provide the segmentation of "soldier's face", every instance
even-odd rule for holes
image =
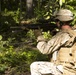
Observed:
[[[60,21],[57,19],[55,19],[55,24],[56,22],[57,27],[60,27]]]

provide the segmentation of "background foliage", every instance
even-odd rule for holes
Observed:
[[[43,25],[42,21],[45,22],[45,20],[50,20],[50,23],[54,21],[52,21],[52,16],[55,10],[58,10],[62,8],[66,8],[72,10],[75,16],[76,17],[76,4],[76,0],[32,0],[33,2],[32,3],[33,7],[31,9],[33,10],[30,10],[32,14],[32,16],[27,16],[28,11],[26,10],[29,10],[28,6],[25,5],[28,5],[26,1],[28,0],[1,0],[0,1],[0,74],[3,75],[13,75],[11,74],[16,75],[26,75],[26,72],[30,72],[30,64],[35,61],[43,60],[44,61],[49,60],[47,55],[42,55],[36,48],[36,44],[37,44],[35,35],[34,34],[32,29],[31,31],[31,29],[27,31],[19,29],[12,30],[11,27],[14,26],[12,27],[18,26],[22,26],[21,21],[25,21],[25,24],[38,24],[42,23]],[[47,32],[43,32],[44,37],[47,38],[51,38],[52,36],[50,32],[48,30]],[[73,25],[75,25],[76,21],[76,18],[75,19],[72,24]],[[29,0],[30,2],[31,0]],[[47,23],[48,25],[48,22]]]

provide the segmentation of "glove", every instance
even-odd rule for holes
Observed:
[[[38,30],[34,30],[34,34],[36,38],[37,38],[37,37],[42,35],[42,31],[40,29]]]
[[[34,30],[34,34],[37,40],[37,42],[44,41],[45,41],[47,40],[43,37],[42,32],[41,30]]]
[[[43,41],[47,41],[46,40],[43,36],[43,35],[37,37],[37,42]]]

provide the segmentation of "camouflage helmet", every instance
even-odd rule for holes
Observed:
[[[59,9],[61,10],[57,11],[55,19],[57,19],[61,21],[70,21],[74,19],[73,13],[69,10],[67,9]]]

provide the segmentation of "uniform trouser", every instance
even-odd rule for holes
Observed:
[[[62,75],[62,74],[54,63],[48,62],[34,62],[30,65],[31,75],[36,75],[49,74],[58,75]]]

